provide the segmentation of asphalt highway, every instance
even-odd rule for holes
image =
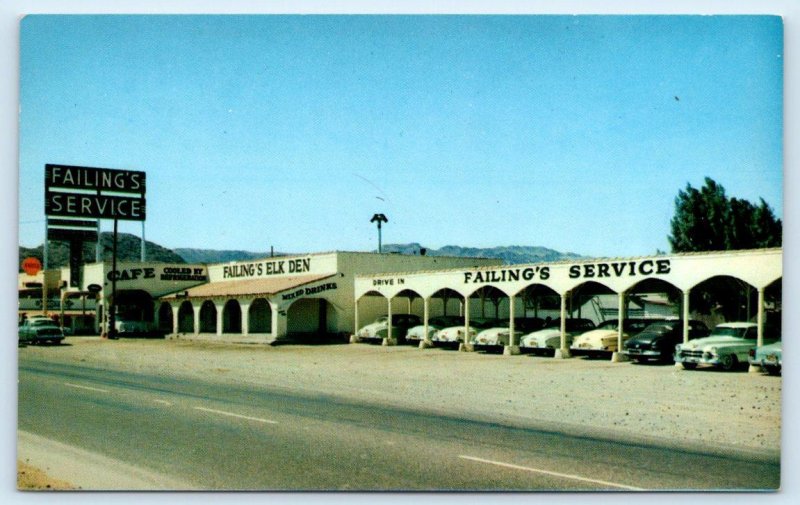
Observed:
[[[627,491],[648,490],[743,490],[778,488],[780,471],[779,460],[730,452],[689,450],[660,444],[643,444],[544,429],[534,426],[510,426],[484,419],[462,419],[442,414],[391,407],[379,397],[366,404],[265,386],[207,380],[191,381],[164,375],[133,374],[115,370],[57,364],[20,355],[19,368],[18,429],[107,457],[207,490],[597,490]]]

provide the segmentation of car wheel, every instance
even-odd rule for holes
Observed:
[[[728,371],[732,370],[738,366],[738,360],[735,355],[731,354],[720,356],[720,366],[723,370]]]
[[[696,369],[697,365],[696,363],[682,363],[683,368],[687,370],[692,370]]]
[[[767,366],[765,368],[768,374],[771,375],[776,376],[781,375],[781,371],[780,367],[772,366]]]

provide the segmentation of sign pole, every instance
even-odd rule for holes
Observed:
[[[116,339],[116,304],[117,254],[117,242],[118,220],[114,219],[113,235],[112,258],[112,288],[111,299],[109,304],[108,313],[109,324],[108,335],[110,339]]]
[[[43,279],[42,286],[42,301],[43,315],[47,316],[48,312],[47,295],[48,297],[47,284],[48,254],[48,218],[46,215],[45,222],[45,234],[43,248],[43,268],[42,275]]]

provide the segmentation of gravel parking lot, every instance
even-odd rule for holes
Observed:
[[[60,346],[31,346],[18,349],[20,354],[92,366],[106,366],[134,372],[168,372],[174,376],[203,377],[224,381],[259,384],[362,401],[378,401],[385,404],[526,426],[591,433],[620,440],[644,440],[653,438],[691,447],[735,448],[779,455],[781,423],[781,378],[759,374],[708,370],[684,371],[669,365],[643,365],[576,358],[563,360],[526,355],[512,356],[399,346],[393,347],[365,344],[265,346],[201,341],[125,339],[111,341],[93,337],[70,337]]]

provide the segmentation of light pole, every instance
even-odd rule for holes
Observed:
[[[388,220],[384,214],[375,214],[369,222],[377,222],[378,234],[378,252],[381,253],[382,251],[381,233],[382,223],[388,223]]]

